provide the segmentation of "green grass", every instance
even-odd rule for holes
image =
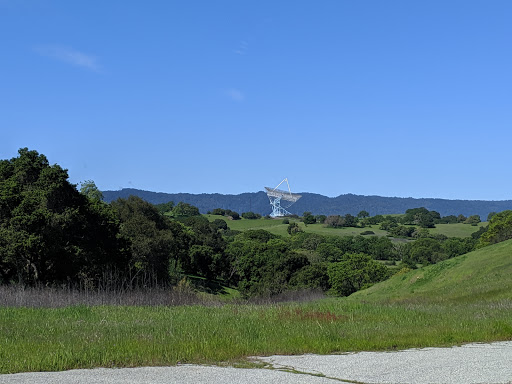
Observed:
[[[470,303],[482,300],[491,301],[512,300],[512,240],[485,247],[461,256],[426,267],[395,276],[366,290],[355,293],[351,298],[360,300],[408,302],[412,300],[436,303]]]
[[[41,371],[99,367],[125,367],[148,365],[173,365],[179,363],[209,363],[233,361],[252,355],[319,353],[323,354],[347,351],[372,350],[394,350],[404,348],[449,345],[473,341],[505,340],[512,337],[512,330],[510,301],[503,309],[483,303],[471,307],[410,304],[406,307],[363,303],[352,300],[329,299],[314,303],[265,307],[250,306],[198,307],[76,307],[61,309],[0,309],[0,318],[2,338],[0,344],[0,372]]]
[[[264,219],[266,218],[251,220],[244,219],[238,220],[231,220],[223,216],[211,215],[204,215],[211,221],[219,219],[226,221],[230,229],[242,231],[253,229],[263,229],[274,234],[284,236],[290,236],[287,232],[288,224],[282,224],[283,219]],[[373,231],[376,236],[387,236],[389,232],[379,229],[379,225],[375,225],[362,228],[355,228],[351,227],[341,228],[328,228],[323,225],[318,223],[305,226],[305,224],[296,219],[290,219],[290,222],[297,222],[302,230],[306,232],[315,233],[323,235],[344,236],[360,235],[363,231]],[[449,237],[468,237],[474,232],[478,231],[479,227],[487,225],[487,222],[483,222],[475,226],[460,223],[454,224],[436,224],[436,228],[429,229],[430,234],[443,234]],[[400,215],[389,215],[392,216],[402,216]]]
[[[207,363],[236,362],[253,355],[318,353],[322,354],[366,350],[393,350],[414,347],[445,346],[471,342],[485,342],[512,339],[512,241],[507,241],[431,266],[399,275],[347,298],[332,298],[306,303],[263,306],[247,305],[159,307],[83,306],[54,309],[0,308],[0,373],[57,370],[98,367],[118,367],[152,365],[171,365],[179,363]]]
[[[473,226],[468,224],[459,223],[455,224],[436,224],[436,228],[429,229],[429,232],[432,234],[440,233],[445,235],[448,237],[469,237],[473,233],[479,230],[480,227],[488,225],[488,222],[480,222],[477,226]]]
[[[283,224],[283,219],[264,219],[266,218],[251,220],[244,219],[238,220],[231,220],[223,216],[211,215],[204,215],[211,221],[217,219],[221,219],[226,221],[230,229],[242,231],[253,229],[263,229],[274,234],[284,236],[289,236],[288,231],[287,233],[288,224]],[[373,227],[359,228],[348,227],[346,228],[328,228],[319,223],[306,225],[298,220],[294,219],[288,219],[292,222],[297,222],[302,230],[306,232],[337,236],[358,235],[365,231],[372,230],[377,236],[384,236],[388,234],[385,230],[380,230],[378,225],[374,225]]]

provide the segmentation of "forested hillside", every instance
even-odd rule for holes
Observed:
[[[409,198],[370,196],[347,194],[332,198],[312,193],[302,193],[302,198],[290,208],[291,212],[300,215],[307,210],[315,215],[342,215],[347,214],[355,215],[363,209],[373,215],[402,213],[411,208],[422,207],[439,212],[442,216],[457,215],[462,214],[466,216],[479,215],[484,219],[491,212],[500,212],[504,210],[512,209],[512,200],[496,201],[468,200],[455,200],[428,198]],[[135,195],[153,204],[158,204],[172,201],[176,203],[181,201],[197,206],[202,214],[217,208],[229,209],[239,212],[247,212],[251,211],[265,216],[271,212],[269,201],[264,191],[234,195],[212,194],[190,194],[186,193],[172,194],[152,192],[135,189],[123,189],[119,191],[104,191],[104,198],[107,203],[120,197],[125,198],[131,195]]]
[[[475,230],[482,219],[476,215],[443,217],[437,212],[422,208],[407,209],[404,214],[391,216],[371,215],[365,210],[356,214],[315,216],[310,212],[304,212],[302,217],[284,218],[281,223],[288,228],[283,234],[275,234],[260,228],[251,228],[258,222],[277,222],[259,216],[253,212],[236,212],[228,209],[214,208],[211,215],[201,215],[197,207],[184,201],[154,205],[135,195],[120,197],[108,203],[102,200],[102,194],[92,180],[82,183],[79,189],[68,181],[68,172],[56,164],[52,165],[44,155],[22,148],[18,157],[0,161],[0,285],[61,286],[99,288],[108,285],[116,289],[130,289],[177,286],[179,282],[197,279],[235,289],[245,297],[277,295],[287,291],[306,289],[329,291],[334,295],[345,296],[383,280],[401,270],[413,269],[456,257],[480,247],[510,239],[512,235],[512,211],[503,211],[492,216],[487,226]],[[465,225],[476,227],[469,237],[458,238],[432,232],[437,225]],[[308,226],[322,225],[324,229],[339,231],[348,227],[366,229],[359,236],[330,232],[323,234],[303,231]],[[250,223],[250,227],[234,227],[238,221]],[[237,195],[239,201],[251,196]]]

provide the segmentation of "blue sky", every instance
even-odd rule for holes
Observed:
[[[512,1],[364,1],[84,1],[0,0],[0,159],[16,157],[18,148],[28,147],[46,155],[50,161],[68,169],[72,183],[93,179],[101,190],[136,188],[154,191],[234,194],[259,191],[288,177],[293,192],[310,192],[333,196],[347,193],[388,196],[496,200],[511,199],[510,143],[512,123]]]

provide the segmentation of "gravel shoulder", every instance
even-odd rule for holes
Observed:
[[[85,384],[123,384],[134,383],[147,384],[200,383],[216,384],[237,383],[243,384],[254,383],[307,384],[329,384],[342,382],[361,383],[512,383],[512,341],[487,344],[469,344],[458,347],[414,349],[392,352],[365,352],[334,355],[312,355],[256,357],[252,359],[268,364],[271,369],[252,369],[208,366],[184,365],[169,367],[143,367],[139,368],[74,370],[59,372],[36,372],[0,375],[0,384],[44,384],[49,383],[62,384],[66,383]]]
[[[262,357],[257,359],[270,364],[276,369],[291,367],[298,371],[312,373],[320,373],[326,376],[349,381],[368,383],[475,383],[512,383],[512,342],[500,342],[489,344],[470,344],[448,348],[434,348],[412,349],[395,352],[365,352],[323,356],[319,355],[279,356]]]

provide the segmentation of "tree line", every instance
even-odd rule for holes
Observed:
[[[230,229],[225,220],[217,219],[211,222],[192,204],[167,202],[155,206],[135,196],[120,198],[109,203],[102,201],[102,194],[91,180],[83,183],[79,189],[68,181],[68,173],[57,164],[51,165],[45,156],[23,147],[14,159],[0,161],[0,283],[55,286],[65,284],[95,287],[108,281],[126,288],[175,285],[186,276],[198,276],[207,280],[215,280],[236,288],[245,296],[278,294],[285,290],[307,288],[329,290],[337,295],[345,295],[387,278],[401,268],[416,268],[418,264],[433,263],[468,252],[477,247],[512,237],[510,214],[506,211],[495,215],[480,241],[476,238],[456,239],[424,237],[412,242],[393,242],[388,237],[340,236],[327,236],[291,230],[289,236],[281,237],[263,230],[235,231]],[[236,211],[222,210],[216,213],[240,218]],[[258,215],[251,212],[245,214],[245,219],[259,219]],[[359,220],[371,219],[363,213]]]

